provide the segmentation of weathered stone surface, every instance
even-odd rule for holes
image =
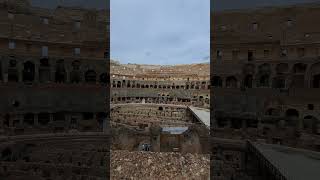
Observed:
[[[146,179],[159,179],[168,180],[175,179],[179,180],[190,179],[198,180],[205,179],[205,180],[209,179],[210,165],[210,159],[208,154],[185,154],[170,152],[171,153],[157,152],[148,152],[136,151],[132,152],[126,151],[111,151],[111,165],[110,169],[111,175],[111,179],[130,179],[134,180],[137,179],[141,180]]]

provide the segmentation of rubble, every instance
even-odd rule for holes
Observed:
[[[210,164],[210,158],[209,154],[185,154],[173,152],[156,152],[134,151],[133,152],[116,150],[111,152],[111,160],[110,175],[113,180],[117,179],[134,180],[154,179],[169,180],[173,179],[178,180],[209,180]]]

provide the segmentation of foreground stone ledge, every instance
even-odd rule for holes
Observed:
[[[205,180],[209,179],[210,165],[210,158],[209,154],[186,154],[171,152],[153,152],[135,151],[131,152],[127,151],[117,151],[111,151],[111,165],[110,169],[111,173],[111,179],[130,179],[134,180],[139,179],[139,180],[148,179],[159,179],[166,180],[173,179],[182,180],[193,179],[200,180],[205,179]]]

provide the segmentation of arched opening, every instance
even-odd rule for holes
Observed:
[[[212,83],[213,87],[222,87],[222,81],[221,77],[218,76],[214,76],[212,81],[214,81]]]
[[[23,76],[23,81],[26,82],[30,82],[34,81],[35,77],[35,66],[32,62],[28,61],[24,63]]]
[[[10,160],[12,156],[12,150],[8,147],[6,147],[1,153],[1,159],[4,160]]]
[[[19,76],[18,78],[17,62],[16,60],[12,59],[9,61],[8,76],[8,82],[18,82]]]
[[[310,72],[310,87],[313,88],[320,88],[320,63],[315,63],[317,64],[313,64],[311,67]]]
[[[50,67],[49,60],[47,58],[43,58],[41,59],[40,60],[39,75],[39,81],[43,83],[48,82],[51,80],[50,77]]]
[[[280,76],[278,77],[273,78],[273,80],[272,87],[275,88],[285,88],[286,82],[285,77]]]
[[[258,87],[269,87],[270,85],[269,79],[270,77],[271,72],[270,65],[266,63],[263,64],[258,67]]]
[[[247,88],[252,88],[253,84],[253,76],[251,75],[246,75],[244,79],[244,87]]]
[[[63,121],[63,123],[66,119],[65,118],[65,113],[61,112],[57,112],[53,114],[53,121]]]
[[[298,118],[299,116],[299,112],[295,109],[288,109],[286,112],[286,117],[293,118]]]
[[[318,75],[315,75],[311,78],[313,79],[312,82],[312,87],[315,88],[320,88],[320,74],[316,74]]]
[[[231,121],[231,127],[235,129],[240,129],[242,126],[242,120],[240,119],[236,119],[232,118]]]
[[[2,62],[0,62],[0,81],[4,80],[3,79],[2,65]]]
[[[59,83],[63,83],[66,82],[66,72],[64,64],[64,60],[59,60],[58,62],[57,60],[56,67],[55,78],[55,82]]]
[[[280,110],[278,109],[272,108],[271,108],[267,109],[267,111],[265,113],[265,115],[270,116],[280,116]]]
[[[304,80],[305,82],[305,74],[307,66],[307,65],[302,63],[298,63],[294,65],[292,71],[293,74],[291,78],[292,80],[290,86],[292,88],[303,88],[305,85]]]
[[[47,125],[50,121],[50,114],[48,113],[39,113],[38,116],[38,121],[40,125]]]
[[[99,125],[102,126],[104,121],[105,121],[107,117],[107,113],[103,112],[100,112],[96,114],[96,118]]]
[[[99,78],[99,82],[104,85],[106,85],[107,84],[109,79],[108,78],[107,73],[102,73]]]
[[[307,65],[302,63],[296,63],[298,64],[294,64],[292,71],[294,74],[304,74],[306,71]]]
[[[94,113],[90,112],[83,112],[82,114],[83,120],[92,120],[94,117]]]
[[[226,78],[226,87],[229,88],[237,88],[237,80],[234,76],[230,76]]]
[[[24,124],[29,125],[34,125],[34,114],[32,113],[28,113],[24,115],[24,121],[23,119]]]
[[[96,81],[96,72],[93,70],[88,70],[85,74],[85,81],[88,83],[95,83]]]
[[[320,134],[320,124],[318,119],[313,116],[309,115],[307,116],[305,116],[303,120],[303,129],[311,133],[316,134]]]
[[[269,87],[269,75],[265,74],[266,75],[261,75],[258,82],[259,82],[258,85],[258,87]]]
[[[304,84],[305,80],[305,76],[302,74],[298,75],[292,75],[291,80],[290,88],[304,88],[305,84],[304,86],[305,82]]]
[[[286,119],[285,119],[286,121],[289,126],[297,126],[298,123],[299,113],[296,109],[288,109],[286,112]]]
[[[280,75],[284,74],[288,72],[289,68],[288,64],[284,63],[281,63],[277,65],[275,71],[276,69],[276,73],[279,75]]]
[[[72,64],[72,70],[70,74],[70,79],[71,83],[80,83],[81,79],[80,65],[80,61],[76,60],[77,61],[73,61]]]

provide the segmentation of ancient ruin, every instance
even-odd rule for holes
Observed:
[[[246,179],[250,178],[259,179],[290,179],[287,174],[283,172],[265,155],[260,147],[267,147],[267,145],[257,145],[255,143],[280,144],[283,150],[285,146],[320,151],[320,105],[319,89],[320,65],[319,37],[320,28],[314,17],[320,16],[320,4],[304,4],[299,5],[238,10],[229,10],[211,13],[212,36],[211,43],[211,66],[213,70],[211,76],[211,83],[214,96],[211,101],[213,112],[211,137],[213,148],[213,157],[211,171],[212,178],[223,179]],[[288,148],[286,152],[294,152]]]
[[[143,174],[149,174],[149,178],[186,178],[187,174],[180,174],[180,171],[190,171],[177,165],[180,157],[185,158],[185,153],[197,154],[204,154],[197,156],[201,159],[191,158],[189,163],[195,163],[196,168],[202,169],[202,172],[194,177],[208,179],[209,175],[209,164],[204,163],[209,161],[208,153],[209,155],[210,103],[210,86],[209,75],[210,71],[208,63],[162,66],[164,65],[122,64],[117,61],[111,61],[111,83],[111,92],[110,96],[111,104],[111,119],[110,123],[112,140],[111,149],[115,152],[111,154],[112,165],[111,170],[111,177],[124,178],[122,177],[141,178]],[[132,160],[139,166],[144,167],[145,165],[143,159],[147,158],[154,163],[154,170],[137,169],[124,162],[124,160],[114,160],[121,154],[125,157],[131,153],[135,156],[141,156],[141,161]],[[159,160],[163,158],[178,171],[174,172],[167,171]],[[129,174],[124,174],[120,168],[128,169]],[[179,159],[173,158],[167,153],[174,153],[173,156]],[[161,169],[160,174],[155,171]],[[144,153],[139,155],[139,151]]]
[[[106,87],[108,77],[106,44],[108,36],[108,14],[107,10],[86,9],[79,7],[58,7],[54,9],[46,9],[32,6],[28,0],[0,0],[0,7],[0,89],[1,93],[0,98],[0,131],[2,136],[0,146],[0,177],[6,179],[105,179],[107,175],[109,148],[108,135],[105,131],[107,112],[105,107]]]

